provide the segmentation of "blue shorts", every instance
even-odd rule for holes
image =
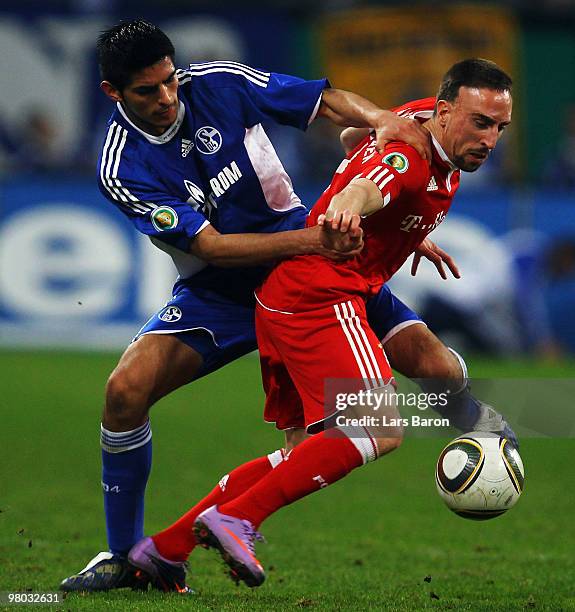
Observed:
[[[192,287],[181,281],[174,286],[173,297],[161,310],[150,318],[137,334],[134,340],[145,334],[176,334],[178,338],[203,356],[203,365],[197,376],[199,378],[210,373],[244,355],[257,349],[254,318],[255,300],[243,298],[237,301],[229,295],[224,295],[209,288]],[[418,315],[392,294],[385,284],[378,294],[367,303],[368,323],[384,344],[396,333],[409,325],[423,322]]]

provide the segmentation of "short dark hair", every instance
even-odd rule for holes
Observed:
[[[455,64],[451,67],[443,77],[440,86],[437,96],[437,100],[442,100],[453,102],[459,96],[459,91],[462,86],[472,88],[484,88],[502,92],[507,91],[511,92],[512,86],[512,78],[493,62],[483,59],[475,58],[473,59],[466,59]]]
[[[98,38],[97,44],[98,60],[101,78],[108,81],[118,89],[121,90],[129,84],[134,73],[154,64],[169,55],[174,61],[175,51],[174,46],[166,34],[156,26],[144,20],[140,20],[124,21],[102,32]]]

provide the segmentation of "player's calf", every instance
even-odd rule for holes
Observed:
[[[372,394],[378,398],[376,415],[366,404],[360,405],[350,400],[346,409],[334,414],[324,425],[327,429],[306,439],[294,448],[285,461],[236,498],[219,506],[213,506],[198,516],[194,525],[194,534],[198,543],[207,548],[216,548],[229,568],[234,579],[243,581],[249,586],[257,586],[264,581],[265,575],[261,564],[256,557],[254,543],[258,536],[256,530],[266,518],[281,508],[340,480],[357,468],[395,449],[400,445],[403,433],[402,422],[396,407],[394,388],[390,385],[380,389],[372,389]]]
[[[442,416],[448,418],[452,426],[463,432],[474,431],[480,431],[496,433],[505,436],[516,448],[520,447],[517,436],[501,414],[491,406],[474,397],[471,392],[466,364],[462,356],[450,348],[444,347],[447,355],[443,354],[443,361],[452,363],[442,365],[441,360],[436,366],[432,377],[419,380],[420,387],[427,393],[444,394],[448,402],[443,406],[438,404],[433,407]],[[457,362],[459,370],[459,377],[453,377],[453,360]]]
[[[448,418],[452,426],[464,432],[477,430],[501,434],[518,448],[519,444],[517,437],[502,415],[497,412],[494,408],[475,398],[470,391],[467,367],[464,358],[454,350],[446,346],[428,329],[422,325],[413,325],[393,336],[384,346],[393,367],[418,383],[424,392],[430,394],[444,394],[447,399],[446,405],[434,405],[434,409],[443,417]]]

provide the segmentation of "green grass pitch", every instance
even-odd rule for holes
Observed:
[[[218,557],[212,551],[196,550],[190,558],[190,583],[198,593],[193,597],[126,591],[67,597],[58,610],[342,610],[575,610],[575,541],[573,460],[575,445],[574,439],[523,439],[522,455],[526,468],[526,491],[516,507],[505,516],[483,523],[468,522],[448,512],[435,492],[433,470],[444,440],[409,438],[397,452],[352,474],[349,478],[277,513],[262,527],[269,544],[258,546],[259,555],[268,571],[267,583],[255,590],[234,586],[225,575]],[[0,591],[54,591],[62,578],[78,570],[105,545],[100,479],[98,428],[104,382],[119,355],[82,353],[2,351],[0,355],[2,378],[0,441]],[[250,356],[162,400],[153,408],[154,466],[148,488],[146,526],[148,534],[168,525],[238,463],[281,447],[281,435],[261,421],[262,395],[257,361]],[[536,364],[475,361],[472,373],[477,376],[575,377],[574,363],[543,367]]]

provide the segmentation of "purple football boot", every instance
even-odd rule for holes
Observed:
[[[224,561],[230,567],[230,575],[237,583],[240,579],[249,587],[261,586],[265,579],[265,571],[255,555],[254,540],[263,541],[263,537],[255,530],[251,522],[218,512],[217,507],[214,505],[199,515],[194,524],[194,533],[196,540],[202,547],[207,548],[213,547],[218,549]]]
[[[186,583],[186,571],[187,567],[186,563],[172,561],[162,556],[158,551],[151,537],[145,537],[136,543],[129,552],[128,558],[131,564],[143,570],[152,577],[154,587],[166,592],[175,592],[191,594],[194,591],[188,587]]]

